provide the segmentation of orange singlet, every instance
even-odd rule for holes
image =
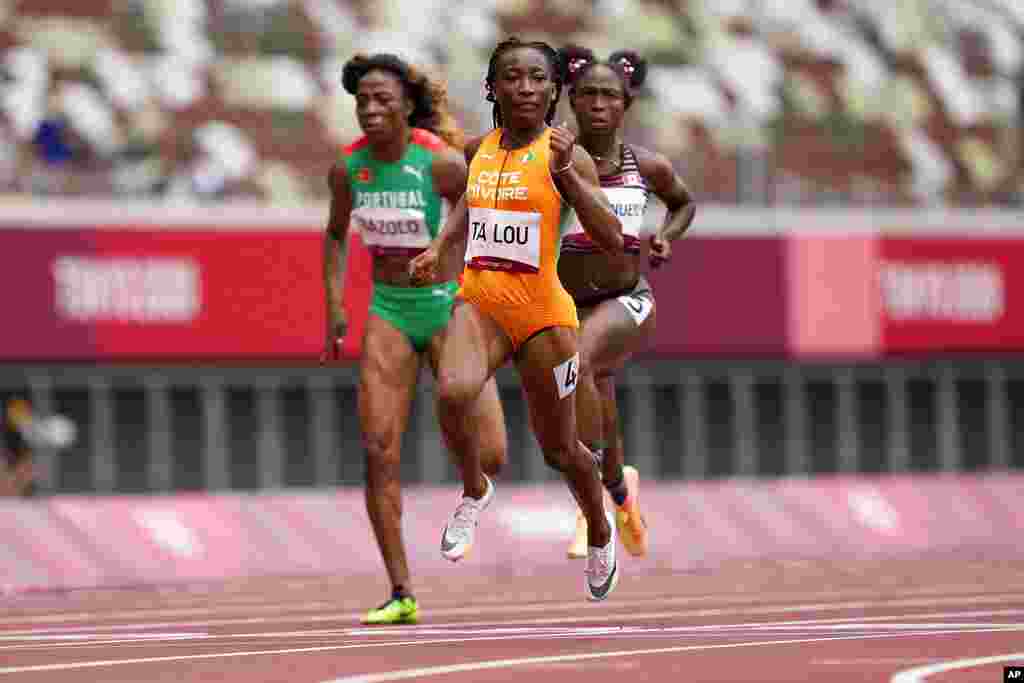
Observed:
[[[500,149],[502,131],[499,127],[485,137],[470,164],[466,194],[469,211],[469,233],[460,295],[497,322],[509,337],[516,351],[533,335],[551,326],[579,327],[575,304],[558,279],[557,262],[563,233],[574,213],[557,190],[549,168],[551,128],[527,146],[511,150]]]

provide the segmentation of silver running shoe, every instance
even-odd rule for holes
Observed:
[[[587,563],[585,571],[585,586],[588,600],[595,601],[604,601],[617,585],[619,578],[616,556],[616,523],[610,511],[606,510],[605,514],[610,528],[610,539],[608,544],[603,547],[588,546],[587,555]]]
[[[464,496],[456,509],[452,518],[446,525],[442,535],[441,544],[441,554],[450,561],[455,562],[468,555],[474,541],[474,537],[479,515],[491,502],[494,496],[495,488],[491,480],[484,474],[487,485],[487,489],[482,499],[477,499]]]

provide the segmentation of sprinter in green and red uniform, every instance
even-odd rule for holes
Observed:
[[[445,89],[394,55],[356,56],[344,66],[343,85],[356,99],[356,113],[364,136],[348,147],[329,175],[331,204],[324,255],[324,270],[328,325],[324,354],[334,358],[348,327],[342,304],[347,231],[355,228],[373,256],[373,293],[363,340],[358,405],[367,463],[366,505],[391,586],[391,598],[365,615],[364,624],[415,623],[419,616],[401,533],[400,451],[423,358],[436,375],[440,347],[451,313],[462,258],[442,269],[436,282],[412,284],[408,271],[409,260],[426,248],[439,230],[446,204],[455,205],[466,188],[467,168],[461,148],[461,134],[447,110]],[[505,462],[507,445],[504,418],[495,383],[491,381],[471,411],[473,446],[480,454],[491,477]]]

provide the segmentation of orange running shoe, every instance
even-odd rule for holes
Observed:
[[[646,556],[648,548],[648,535],[647,526],[639,507],[639,474],[635,467],[623,466],[623,479],[626,485],[627,497],[622,506],[615,506],[615,514],[618,533],[623,545],[631,555],[641,557]],[[584,545],[586,537],[586,530],[584,521]]]
[[[581,559],[587,557],[588,540],[587,531],[587,521],[581,510],[577,506],[576,513],[576,519],[574,536],[568,548],[567,553],[568,558],[573,559]]]

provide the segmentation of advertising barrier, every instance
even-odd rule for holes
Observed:
[[[886,238],[880,242],[876,267],[879,285],[882,346],[886,352],[924,352],[937,348],[1003,351],[1024,350],[1024,239],[998,239],[968,240],[942,237],[930,239]]]
[[[870,359],[889,355],[1024,351],[1024,224],[1007,213],[759,211],[702,207],[689,235],[674,245],[672,261],[658,270],[648,269],[658,307],[658,325],[646,353],[655,357],[804,357],[837,356]],[[94,203],[0,207],[0,280],[10,323],[0,339],[0,359],[11,361],[218,361],[315,362],[324,346],[326,326],[322,270],[324,210],[293,210],[126,207]],[[357,234],[351,234],[344,287],[350,328],[343,347],[345,359],[358,358],[372,284],[370,259]]]
[[[0,529],[6,539],[0,555],[0,590],[15,592],[86,587],[115,587],[225,580],[258,576],[378,574],[385,580],[359,488],[320,491],[170,496],[64,497],[1,501]],[[690,571],[737,559],[803,560],[870,559],[961,552],[973,558],[1018,559],[1024,551],[1018,541],[1024,513],[1016,503],[1024,494],[1024,475],[993,473],[984,475],[844,476],[766,481],[648,482],[644,494],[644,514],[652,533],[649,557],[638,559],[622,553],[625,577],[651,571]],[[462,491],[456,487],[413,487],[406,492],[404,523],[413,574],[500,574],[510,571],[582,571],[582,563],[565,559],[565,548],[574,531],[574,506],[563,484],[501,487],[496,504],[482,517],[473,557],[456,567],[441,557],[436,542]]]

